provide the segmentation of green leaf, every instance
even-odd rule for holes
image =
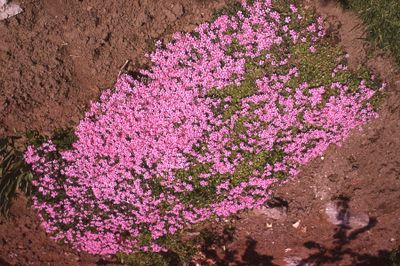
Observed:
[[[16,148],[14,143],[15,137],[9,137],[0,139],[0,205],[0,215],[8,216],[9,211],[13,198],[15,198],[18,190],[19,190],[29,196],[31,193],[31,183],[33,176],[28,165],[26,165],[23,157],[23,153]]]

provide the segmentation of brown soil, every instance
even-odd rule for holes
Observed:
[[[209,264],[229,265],[295,265],[300,261],[314,265],[385,265],[388,252],[400,246],[400,209],[396,206],[400,199],[400,137],[400,76],[394,69],[390,60],[379,54],[369,55],[364,43],[360,38],[364,36],[360,21],[353,13],[345,12],[332,1],[305,0],[308,6],[327,18],[333,31],[337,31],[340,43],[349,53],[351,68],[366,64],[384,79],[389,85],[379,118],[366,125],[362,131],[355,130],[341,147],[331,146],[323,157],[315,160],[303,169],[302,173],[294,180],[275,190],[276,203],[287,207],[287,213],[276,220],[261,212],[242,213],[236,220],[218,223],[214,230],[221,230],[225,227],[225,233],[211,239],[203,251]],[[101,90],[112,85],[126,60],[131,60],[128,70],[134,70],[145,65],[144,53],[148,51],[155,38],[167,38],[172,32],[191,29],[198,23],[208,19],[213,10],[228,2],[223,0],[113,1],[81,0],[77,1],[57,0],[22,1],[23,13],[0,24],[0,136],[11,133],[14,128],[18,131],[33,129],[48,132],[58,127],[74,126],[83,113],[89,101],[95,99]],[[77,253],[50,240],[42,230],[34,211],[26,207],[26,200],[21,195],[12,207],[10,221],[0,222],[0,265],[91,265],[102,263],[97,257]],[[367,224],[351,228],[330,223],[325,212],[328,202],[340,202],[345,213],[358,217],[369,217]]]
[[[144,55],[151,47],[156,39],[166,38],[175,31],[189,31],[197,24],[208,19],[214,10],[226,4],[229,0],[172,0],[164,1],[148,0],[114,1],[81,0],[77,1],[57,0],[25,0],[20,3],[25,12],[8,20],[0,22],[0,135],[11,132],[15,129],[21,131],[36,129],[42,132],[49,132],[55,128],[72,126],[76,124],[90,100],[94,100],[101,90],[113,85],[120,69],[128,59],[131,63],[129,69],[134,70],[143,66],[146,62]]]

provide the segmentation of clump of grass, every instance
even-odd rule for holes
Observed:
[[[176,260],[161,253],[145,252],[138,252],[133,255],[127,255],[122,253],[118,254],[117,253],[117,258],[120,262],[126,264],[124,265],[146,266],[165,266],[172,265],[171,262]]]
[[[341,0],[342,5],[346,8],[354,9],[359,15],[363,21],[367,29],[368,35],[368,39],[374,47],[378,47],[390,52],[393,56],[397,64],[400,66],[400,2],[396,0]]]
[[[389,265],[394,266],[400,266],[400,249],[395,249],[391,251],[389,256],[391,257],[389,257],[391,264]]]
[[[194,236],[189,238],[185,236],[186,232],[184,230],[174,235],[170,235],[164,236],[161,240],[167,249],[168,250],[158,253],[141,251],[129,254],[119,253],[116,255],[119,262],[129,265],[138,266],[157,266],[180,265],[186,265],[196,253],[200,246],[204,244],[209,236],[209,232],[206,230],[202,230]]]
[[[0,139],[0,215],[4,216],[8,216],[10,208],[13,198],[15,198],[18,190],[29,196],[32,190],[31,183],[33,176],[29,168],[25,163],[23,159],[23,153],[17,149],[15,144],[17,137],[8,137]]]
[[[247,11],[243,8],[243,7],[239,1],[233,1],[229,3],[229,4],[222,8],[215,10],[212,15],[211,21],[214,21],[219,17],[223,15],[234,16],[238,11],[245,12]],[[252,1],[247,1],[250,2]]]
[[[7,217],[13,200],[16,196],[18,191],[19,191],[30,197],[32,193],[32,183],[33,175],[31,171],[31,167],[25,163],[23,152],[24,148],[18,146],[17,141],[23,138],[20,136],[8,136],[10,137],[0,138],[0,216],[4,216]],[[66,149],[71,147],[71,145],[75,140],[75,136],[72,129],[58,129],[53,134],[51,138],[61,149]],[[27,142],[35,146],[39,146],[47,139],[36,131],[28,131],[25,137]]]

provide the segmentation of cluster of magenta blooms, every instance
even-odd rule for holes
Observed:
[[[95,254],[114,254],[118,252],[146,251],[157,252],[163,251],[162,239],[194,224],[217,217],[225,217],[243,210],[262,206],[268,200],[271,185],[280,181],[282,176],[295,177],[300,166],[322,154],[330,144],[342,141],[353,127],[357,127],[376,115],[368,101],[376,93],[361,81],[356,92],[349,93],[348,86],[340,82],[314,87],[306,82],[298,82],[301,73],[290,61],[291,56],[284,48],[301,43],[309,45],[309,53],[315,53],[325,34],[322,19],[316,19],[301,30],[290,25],[300,25],[304,17],[293,4],[285,14],[277,12],[269,0],[249,4],[242,2],[242,9],[232,16],[222,15],[212,22],[199,25],[192,33],[176,33],[171,42],[165,45],[158,43],[156,49],[149,56],[153,66],[141,72],[144,77],[136,80],[127,75],[120,76],[114,88],[103,92],[99,100],[93,103],[75,130],[76,140],[70,149],[61,150],[50,140],[39,146],[29,146],[24,156],[35,172],[33,205],[38,211],[44,227],[56,240],[62,240],[77,249]],[[248,94],[240,97],[222,93],[227,87],[231,91],[243,89],[243,84],[252,75],[249,62],[261,69],[284,69],[279,73],[266,73],[256,77]],[[339,64],[329,75],[336,75],[346,68]],[[205,191],[212,194],[205,203],[201,200]],[[200,193],[199,200],[190,200],[195,193]],[[326,97],[326,92],[335,90],[336,94]]]

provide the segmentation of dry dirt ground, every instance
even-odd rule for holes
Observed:
[[[193,29],[199,23],[208,19],[214,10],[223,6],[229,0],[170,0],[164,1],[148,0],[114,1],[80,0],[73,1],[63,0],[27,0],[19,2],[24,12],[10,19],[0,22],[0,89],[0,136],[15,130],[20,131],[32,129],[48,132],[55,128],[73,126],[78,121],[89,101],[95,99],[101,90],[113,85],[120,69],[130,59],[130,71],[144,66],[146,62],[144,55],[151,47],[156,39],[168,38],[174,31],[187,31]]]
[[[304,168],[297,178],[276,189],[271,208],[242,214],[230,221],[222,221],[211,228],[217,233],[196,257],[206,265],[387,265],[390,251],[400,246],[400,211],[398,207],[400,200],[400,76],[389,59],[378,53],[370,55],[362,39],[364,32],[355,14],[342,10],[334,1],[304,0],[305,4],[327,19],[331,30],[337,33],[339,45],[343,46],[349,54],[350,66],[356,68],[362,65],[367,65],[388,83],[386,97],[379,112],[380,117],[354,133],[340,146],[331,146],[323,157],[317,159]],[[96,99],[101,90],[112,85],[126,60],[130,60],[129,71],[145,66],[146,62],[143,55],[157,38],[168,38],[173,31],[189,30],[202,21],[209,19],[213,10],[229,2],[224,0],[110,1],[82,0],[77,1],[57,0],[20,1],[25,12],[0,24],[0,136],[10,134],[14,129],[18,131],[37,129],[45,133],[59,127],[74,126],[81,116],[90,100]],[[21,195],[12,208],[10,220],[0,222],[0,265],[89,265],[113,263],[85,254],[79,254],[50,240],[42,230],[33,210],[26,207],[26,201]]]

